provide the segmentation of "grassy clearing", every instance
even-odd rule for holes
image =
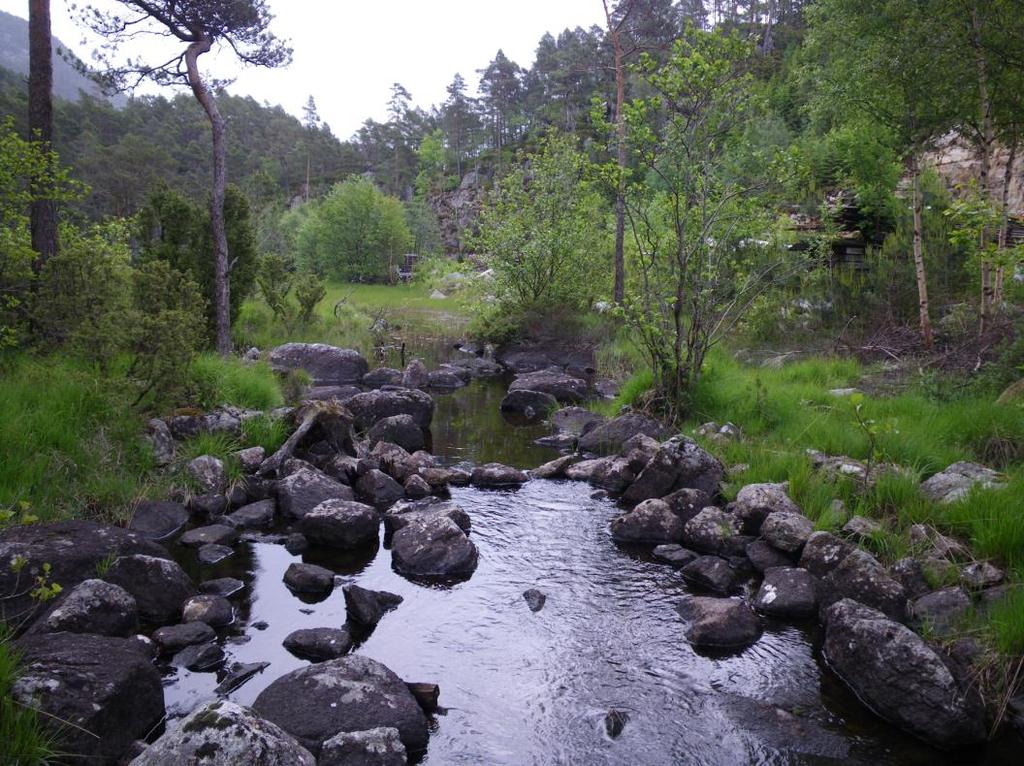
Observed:
[[[9,637],[0,625],[0,763],[21,766],[35,766],[49,763],[53,757],[55,744],[52,735],[44,730],[36,713],[16,703],[10,694],[18,676],[17,654],[13,651]]]

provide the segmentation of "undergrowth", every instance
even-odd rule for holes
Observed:
[[[10,636],[0,624],[0,763],[16,766],[40,766],[51,762],[55,754],[55,742],[52,734],[42,727],[38,714],[33,709],[22,706],[13,699],[12,690],[18,677],[18,657],[12,645]]]

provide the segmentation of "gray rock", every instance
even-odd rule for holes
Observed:
[[[207,581],[200,583],[200,591],[205,594],[221,596],[227,598],[239,592],[244,589],[245,583],[241,580],[230,577],[225,577]]]
[[[189,646],[205,644],[215,641],[216,634],[212,627],[204,622],[190,622],[160,628],[152,634],[152,639],[160,651],[167,654],[174,654]]]
[[[384,591],[374,591],[353,584],[344,586],[344,595],[348,620],[354,625],[364,629],[374,628],[385,613],[396,608],[404,599],[399,595]]]
[[[295,593],[320,594],[329,593],[334,588],[334,573],[322,567],[316,565],[300,563],[291,563],[282,577],[287,587]]]
[[[863,516],[855,515],[848,520],[842,528],[842,532],[849,538],[859,543],[864,542],[869,540],[882,531],[882,526],[878,522]]]
[[[627,458],[611,456],[592,460],[582,461],[566,469],[566,477],[575,480],[583,480],[614,494],[620,493],[628,488],[635,478],[635,474],[630,468],[630,462]]]
[[[419,359],[413,359],[406,367],[403,373],[402,378],[401,385],[407,388],[416,389],[425,388],[429,381],[429,372],[423,361]]]
[[[971,601],[967,594],[960,587],[949,587],[926,594],[917,598],[910,603],[908,611],[911,619],[918,625],[927,626],[936,633],[941,635],[948,634],[971,607]]]
[[[682,538],[684,523],[682,519],[674,513],[668,504],[661,500],[651,499],[640,503],[631,511],[613,519],[610,524],[612,537],[616,542],[639,543],[676,543]]]
[[[245,505],[224,518],[224,522],[233,527],[245,529],[266,529],[273,525],[277,505],[275,500],[269,499]]]
[[[774,567],[764,571],[764,578],[754,601],[754,607],[759,611],[772,616],[803,618],[815,615],[818,608],[818,579],[804,569],[789,567]]]
[[[418,475],[412,475],[404,482],[404,492],[406,497],[412,499],[421,499],[430,496],[433,490],[431,486],[425,479]]]
[[[835,568],[849,555],[853,548],[850,544],[825,531],[816,531],[808,538],[801,553],[799,567],[806,569],[817,577],[822,578],[829,574]]]
[[[24,638],[14,646],[21,656],[18,678],[11,689],[11,698],[20,705],[40,710],[39,723],[47,733],[55,736],[61,752],[72,753],[86,762],[113,766],[126,754],[135,740],[144,738],[163,719],[165,712],[160,676],[149,656],[135,640],[63,632]]]
[[[763,572],[774,567],[789,567],[793,565],[791,558],[786,554],[770,545],[763,540],[756,540],[746,546],[745,552],[748,559],[756,571]]]
[[[678,567],[682,567],[699,558],[698,554],[677,544],[663,544],[655,547],[652,552],[654,557],[660,561],[671,564]]]
[[[227,511],[229,503],[227,497],[222,494],[204,494],[202,495],[195,495],[190,498],[189,505],[194,516],[212,519],[218,519]]]
[[[435,516],[414,520],[395,532],[392,541],[392,567],[402,575],[430,577],[467,577],[476,569],[478,554],[476,547],[454,521],[444,516]]]
[[[824,652],[830,666],[865,704],[886,720],[897,725],[933,746],[951,747],[984,741],[987,733],[982,708],[967,691],[961,687],[940,657],[915,633],[879,611],[847,598],[832,605],[828,611]]]
[[[927,593],[930,589],[928,582],[920,563],[916,558],[906,557],[895,562],[890,569],[891,575],[903,586],[908,599],[914,599]]]
[[[231,603],[221,596],[209,595],[196,595],[187,600],[182,607],[182,623],[202,622],[214,628],[224,627],[234,622],[234,611]]]
[[[266,457],[265,449],[261,446],[256,446],[240,450],[235,453],[242,471],[246,474],[253,474],[257,472]]]
[[[402,371],[393,368],[381,367],[373,370],[365,374],[362,379],[362,383],[369,388],[374,389],[378,389],[384,386],[401,386],[403,375]]]
[[[193,672],[200,673],[214,672],[222,667],[226,657],[223,648],[215,643],[207,643],[188,646],[180,651],[172,657],[171,664],[178,667],[183,667]]]
[[[435,498],[429,498],[422,500],[397,503],[387,510],[384,515],[385,529],[388,534],[392,534],[410,523],[436,517],[447,517],[456,523],[467,534],[471,528],[471,520],[467,513],[459,506],[449,501],[442,501]]]
[[[376,422],[369,430],[366,437],[371,447],[375,446],[381,442],[386,442],[396,444],[411,453],[424,448],[426,443],[423,431],[410,414],[402,414],[383,418]]]
[[[758,535],[762,524],[771,513],[780,512],[803,514],[800,508],[788,495],[788,482],[784,483],[763,483],[744,486],[739,492],[734,502],[728,508],[740,522],[744,533]]]
[[[380,470],[372,469],[367,472],[358,479],[356,485],[356,490],[360,498],[378,507],[387,507],[404,497],[405,493],[402,485]]]
[[[271,350],[269,357],[271,367],[278,372],[286,372],[298,369],[304,369],[317,385],[335,385],[359,382],[368,370],[367,362],[357,351],[330,346],[325,344],[288,343]]]
[[[738,534],[738,525],[734,517],[714,507],[708,507],[703,509],[695,516],[684,524],[682,538],[682,543],[687,546],[703,552],[716,553],[720,551],[728,539]]]
[[[471,482],[473,486],[480,488],[506,488],[517,487],[529,480],[528,474],[518,469],[498,463],[489,463],[474,468],[471,475]]]
[[[314,628],[296,630],[288,635],[283,641],[283,645],[289,652],[297,657],[314,662],[322,662],[339,658],[347,654],[351,649],[353,645],[352,637],[346,628],[337,629],[331,628]]]
[[[281,512],[286,518],[300,519],[325,500],[354,500],[354,495],[351,488],[314,469],[303,467],[277,482],[277,500]]]
[[[426,749],[428,738],[428,728],[426,716],[401,679],[380,663],[361,655],[350,655],[341,658],[298,669],[276,680],[258,696],[253,707],[257,713],[289,732],[315,755],[319,755],[325,742],[340,733],[363,731],[378,727],[391,727],[397,729],[403,745],[412,754],[418,754]]]
[[[546,602],[546,595],[536,588],[526,589],[522,595],[527,604],[530,611],[535,613],[542,610]]]
[[[681,570],[681,574],[687,582],[716,593],[726,594],[732,589],[735,583],[735,573],[726,560],[718,556],[700,556],[684,566]]]
[[[922,493],[928,499],[940,504],[949,504],[966,497],[973,488],[994,489],[1006,487],[1005,478],[997,472],[979,464],[967,462],[959,462],[951,465],[941,472],[934,475],[920,484]]]
[[[999,584],[1005,579],[1005,573],[987,561],[981,561],[966,565],[961,573],[961,581],[964,587],[974,590],[982,590]]]
[[[206,544],[199,548],[197,554],[197,558],[200,564],[208,566],[214,565],[233,555],[234,549],[228,546],[213,544]]]
[[[501,401],[499,407],[503,414],[513,416],[521,420],[523,425],[541,422],[553,411],[558,408],[558,401],[549,393],[524,389],[518,389],[513,391],[509,391]]]
[[[582,435],[579,441],[579,451],[608,455],[620,453],[625,442],[640,433],[655,439],[663,439],[670,435],[671,431],[659,422],[639,414],[632,413],[617,417],[599,425]]]
[[[884,567],[870,554],[860,549],[856,549],[851,552],[830,572],[821,581],[822,608],[826,609],[842,599],[849,598],[882,612],[892,619],[901,622],[906,619],[906,593],[902,585],[890,576]]]
[[[342,500],[327,500],[317,506],[299,520],[298,529],[309,540],[315,543],[345,549],[352,549],[376,544],[379,536],[380,516],[374,508],[360,503]]]
[[[670,507],[676,515],[680,516],[685,523],[695,516],[705,508],[711,506],[711,498],[703,490],[688,488],[681,488],[662,498]]]
[[[574,455],[567,455],[555,459],[546,463],[531,471],[530,474],[533,478],[542,479],[555,479],[564,477],[567,469],[580,459]]]
[[[547,369],[518,375],[509,387],[509,392],[521,391],[531,391],[547,394],[555,398],[558,402],[573,404],[579,403],[587,396],[587,381],[566,374],[556,369]]]
[[[175,502],[141,501],[136,505],[128,528],[135,531],[149,539],[156,541],[164,540],[172,536],[183,528],[189,520],[190,514],[184,505]]]
[[[199,547],[207,545],[233,545],[237,542],[239,535],[238,531],[233,527],[222,524],[214,524],[189,530],[180,539],[180,543],[187,547]]]
[[[434,401],[429,395],[419,390],[403,388],[389,388],[359,393],[347,402],[347,406],[354,416],[355,427],[364,431],[383,418],[404,414],[410,415],[421,429],[429,428],[434,412]]]
[[[147,440],[151,446],[156,466],[167,466],[175,460],[175,445],[173,437],[167,423],[160,419],[150,419],[147,424]]]
[[[762,537],[772,546],[787,553],[797,553],[803,547],[814,531],[814,526],[812,521],[803,515],[785,512],[776,512],[768,515],[761,526],[760,532]]]
[[[277,726],[261,718],[248,709],[227,700],[217,700],[201,706],[179,722],[131,762],[131,766],[231,766],[251,764],[262,766],[316,766],[314,757],[292,737]]]
[[[79,583],[64,596],[47,616],[32,628],[32,632],[73,632],[126,638],[136,634],[138,626],[138,611],[135,599],[129,592],[119,586],[96,579],[91,579]]]
[[[571,406],[552,412],[549,419],[552,426],[556,431],[578,437],[607,420],[605,416],[594,413],[584,408]]]
[[[399,731],[392,727],[380,727],[364,731],[339,733],[324,743],[317,766],[404,766],[407,762],[406,750],[401,740]]]
[[[361,388],[354,385],[349,384],[345,385],[312,386],[303,397],[304,401],[333,401],[341,404],[345,403],[357,394],[362,392]]]
[[[221,696],[226,695],[239,688],[258,674],[270,666],[270,662],[240,663],[236,662],[232,664],[223,680],[214,688],[214,693]]]
[[[754,643],[761,636],[761,625],[757,616],[743,600],[729,598],[691,597],[681,605],[681,612],[692,621],[685,635],[695,647],[715,649],[737,649]]]
[[[692,440],[681,436],[666,441],[654,455],[624,494],[623,499],[629,503],[639,502],[646,499],[662,497],[676,489],[685,488],[698,489],[712,497],[717,496],[724,473],[724,469],[720,462]]]
[[[452,368],[444,366],[440,369],[430,371],[427,383],[427,388],[432,389],[437,389],[445,391],[451,391],[466,386],[471,376],[466,368]]]
[[[189,476],[204,493],[222,494],[227,486],[227,478],[223,462],[217,458],[209,455],[203,455],[190,461],[186,469]]]
[[[164,624],[175,621],[179,618],[184,601],[197,593],[192,581],[177,563],[167,559],[137,554],[116,559],[103,576],[104,581],[120,586],[135,598],[141,620],[157,624]]]

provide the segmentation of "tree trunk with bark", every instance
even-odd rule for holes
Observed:
[[[615,223],[614,281],[613,300],[619,305],[624,301],[625,283],[624,249],[625,233],[625,175],[627,162],[626,153],[626,130],[624,110],[625,94],[625,77],[620,24],[614,24],[607,0],[603,0],[609,35],[613,48],[616,95],[615,117],[616,125],[616,159],[618,172],[616,182]]]
[[[211,199],[211,221],[214,244],[214,277],[215,345],[217,352],[225,357],[231,353],[230,320],[229,253],[224,218],[224,205],[226,181],[226,162],[225,123],[212,94],[200,75],[198,68],[198,57],[212,48],[212,41],[204,35],[200,41],[190,44],[185,55],[189,83],[195,97],[207,114],[212,130],[213,162],[213,183]]]
[[[1009,197],[1012,180],[1012,174],[1015,163],[1019,140],[1016,130],[1014,130],[1010,142],[1009,152],[1005,168],[1002,187],[1000,213],[1002,218],[998,238],[998,250],[1002,253],[1008,247],[1009,223]],[[1006,265],[1001,263],[997,266],[995,280],[994,301],[997,307],[1002,304],[1003,300],[1004,285]]]
[[[29,36],[30,58],[29,87],[29,118],[30,140],[37,141],[44,152],[50,152],[52,148],[53,130],[53,114],[52,87],[53,77],[50,8],[49,0],[29,0]],[[47,260],[56,254],[58,246],[56,205],[53,200],[41,199],[32,202],[30,210],[30,226],[32,247],[37,255],[33,263],[33,271],[38,274]]]
[[[980,149],[980,168],[979,172],[980,190],[986,202],[991,202],[990,180],[992,151],[995,139],[992,117],[992,107],[988,85],[987,64],[982,46],[981,33],[981,22],[976,2],[971,7],[971,36],[975,59],[975,65],[978,83],[981,126]],[[994,293],[991,262],[987,258],[981,262],[981,300],[979,330],[982,334],[986,332],[991,320]],[[981,232],[983,249],[988,240],[989,233],[986,229]]]
[[[913,252],[919,299],[919,310],[920,326],[923,342],[926,349],[932,349],[934,345],[934,338],[930,318],[930,310],[927,286],[926,270],[923,255],[922,232],[922,198],[920,184],[920,170],[916,157],[911,166],[912,178],[913,241]]]

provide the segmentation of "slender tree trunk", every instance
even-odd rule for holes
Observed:
[[[225,123],[220,113],[213,95],[201,77],[198,68],[198,57],[211,49],[211,42],[207,37],[191,45],[186,50],[186,61],[189,83],[197,100],[205,110],[212,128],[213,162],[213,183],[211,201],[211,220],[214,243],[214,275],[215,345],[217,352],[225,357],[231,353],[230,321],[230,300],[228,246],[224,220],[224,205],[226,181],[226,162]]]
[[[44,152],[52,151],[53,122],[52,83],[53,79],[50,10],[50,0],[29,0],[29,36],[30,58],[29,87],[29,120],[30,140],[37,141]],[[56,206],[53,200],[33,200],[30,210],[31,245],[37,255],[33,263],[33,271],[38,274],[47,260],[56,254],[58,246]],[[48,161],[46,165],[48,170],[52,170]]]
[[[613,21],[607,0],[603,1],[609,33],[613,48],[616,89],[616,106],[615,110],[616,130],[616,156],[618,171],[615,204],[615,236],[613,300],[620,305],[624,301],[625,281],[624,250],[625,218],[625,207],[626,131],[624,110],[625,92],[625,78],[620,29]]]
[[[992,119],[992,108],[988,86],[987,64],[982,46],[981,35],[981,23],[976,2],[971,7],[971,29],[979,93],[982,132],[980,149],[981,157],[979,176],[981,192],[986,202],[991,202],[990,178],[992,150],[994,143],[994,129]],[[981,265],[981,301],[979,331],[984,334],[990,325],[994,293],[992,275],[992,265],[986,258]],[[988,230],[983,230],[981,235],[983,248],[988,240],[989,234]]]
[[[1009,196],[1012,179],[1013,168],[1015,163],[1019,140],[1015,129],[1011,141],[1003,179],[1000,210],[1002,219],[998,239],[998,248],[1000,252],[1005,251],[1008,245],[1009,221]],[[996,275],[994,301],[997,307],[1001,305],[1003,300],[1005,273],[1005,265],[1001,263],[997,266]]]
[[[919,315],[922,338],[925,348],[931,350],[934,345],[934,340],[930,317],[930,310],[927,287],[926,270],[923,256],[922,237],[922,198],[920,184],[920,171],[916,156],[912,161],[912,198],[913,220],[913,252],[919,299]]]

